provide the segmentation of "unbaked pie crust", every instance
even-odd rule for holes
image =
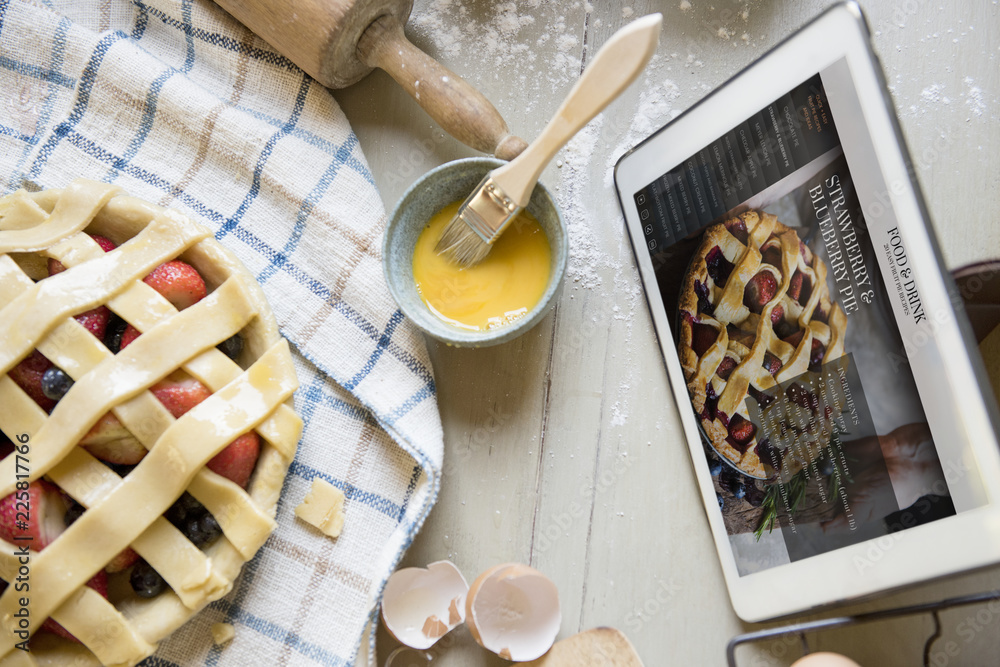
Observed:
[[[277,500],[303,428],[290,399],[297,385],[289,348],[257,282],[232,253],[219,244],[208,229],[181,214],[126,195],[116,186],[78,179],[64,189],[29,193],[21,190],[0,200],[0,427],[13,441],[18,434],[29,435],[30,480],[46,477],[88,510],[51,544],[30,557],[30,630],[33,634],[49,615],[82,642],[82,647],[45,632],[34,637],[30,654],[15,648],[20,593],[10,585],[0,600],[0,665],[134,665],[154,652],[157,644],[210,602],[228,594],[243,564],[255,555],[273,531]],[[129,544],[166,580],[170,588],[151,599],[113,592],[110,601],[84,584]],[[150,452],[124,479],[78,445],[78,441],[109,409]],[[76,381],[72,388],[48,415],[6,374],[36,348]],[[180,312],[141,279],[157,266],[177,257],[197,268],[210,292],[204,299]],[[253,428],[261,438],[260,454],[247,491],[203,466],[237,436]],[[161,515],[187,490],[216,517],[224,535],[202,551]],[[208,387],[214,394],[176,420],[147,389],[179,367]],[[116,355],[71,316],[104,304],[144,334]],[[0,498],[15,491],[15,455],[0,461]],[[0,577],[9,582],[19,572],[13,544],[0,548]],[[245,344],[237,364],[215,347],[239,331]],[[68,269],[49,278],[40,267],[51,256]],[[106,254],[85,231],[110,238],[119,246]]]

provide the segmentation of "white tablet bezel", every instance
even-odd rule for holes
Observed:
[[[930,231],[926,209],[912,175],[911,165],[861,10],[854,2],[837,4],[622,157],[615,168],[615,183],[668,374],[668,382],[674,395],[734,609],[745,621],[760,621],[852,599],[1000,561],[1000,453],[995,425],[996,405],[970,338],[964,313],[954,312],[950,279],[941,272],[942,258]],[[672,323],[664,308],[632,195],[801,83],[841,59],[846,59],[866,126],[853,129],[869,133],[875,169],[888,186],[883,193],[915,265],[921,267],[919,285],[926,310],[933,315],[933,336],[916,351],[934,372],[935,401],[922,400],[936,441],[946,440],[957,448],[969,474],[979,474],[985,495],[984,504],[939,521],[752,574],[739,575],[717,500],[674,342]],[[893,302],[895,316],[900,319],[899,305]],[[843,147],[851,162],[846,138]]]

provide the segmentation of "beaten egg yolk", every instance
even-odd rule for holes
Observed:
[[[448,223],[457,215],[461,202],[454,202],[433,215],[416,242],[413,260],[413,272],[418,292],[426,305],[438,318],[454,326],[471,331],[484,331],[509,324],[530,312],[542,297],[548,284],[551,269],[550,246],[547,237],[536,219],[526,211],[522,211],[495,242],[488,256],[480,264],[464,268],[436,252],[435,247]]]

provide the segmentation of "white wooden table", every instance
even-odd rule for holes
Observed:
[[[666,16],[660,48],[648,71],[550,166],[541,180],[555,189],[570,227],[574,253],[560,302],[553,313],[520,340],[492,349],[461,350],[430,343],[445,434],[445,469],[439,501],[403,563],[412,566],[449,558],[471,579],[489,566],[508,561],[527,562],[553,577],[562,595],[562,637],[598,625],[615,626],[628,635],[647,665],[719,665],[729,637],[750,630],[732,612],[678,422],[612,186],[610,170],[621,153],[727,79],[830,3],[820,0],[635,0],[565,1],[417,0],[407,30],[412,40],[483,91],[493,101],[515,133],[529,140],[540,131],[595,49],[631,18],[658,10]],[[950,267],[1000,255],[1000,157],[1000,8],[996,0],[868,2],[869,20],[945,255]],[[474,153],[442,132],[385,74],[378,72],[336,95],[359,137],[389,211],[409,184],[431,167]],[[843,651],[865,665],[918,665],[931,620],[916,619],[815,636],[812,646]],[[1000,648],[1000,614],[985,607],[948,611],[931,665],[994,665]],[[1000,568],[920,587],[846,610],[877,608],[1000,587]],[[434,651],[439,665],[507,665],[480,649],[461,628]],[[798,646],[778,642],[739,653],[745,665],[787,665],[800,655]],[[397,644],[382,631],[378,649],[382,662]]]

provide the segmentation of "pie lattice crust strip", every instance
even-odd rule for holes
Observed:
[[[781,383],[842,356],[847,319],[841,307],[830,297],[826,265],[801,241],[795,231],[779,222],[773,214],[750,210],[707,229],[684,278],[680,297],[679,354],[694,409],[713,448],[741,471],[755,478],[769,478],[779,472],[760,456],[756,425],[750,424],[747,396],[755,397]],[[789,451],[780,466],[782,477],[793,474],[816,458],[829,441],[819,436],[813,443],[807,434],[798,440],[795,452]],[[733,436],[736,425],[743,426],[740,440]]]
[[[0,382],[0,427],[11,438],[27,433],[30,449],[28,479],[48,478],[87,510],[43,551],[30,553],[30,633],[50,615],[83,643],[80,647],[53,635],[38,635],[29,655],[16,648],[20,594],[11,585],[0,598],[0,664],[70,664],[134,665],[154,652],[157,644],[205,605],[229,593],[243,563],[253,557],[273,530],[278,495],[301,434],[302,422],[292,409],[291,397],[297,385],[289,348],[255,279],[204,227],[173,211],[127,196],[116,187],[80,179],[63,189],[32,193],[21,191],[0,199]],[[171,588],[153,599],[123,598],[114,604],[84,584],[129,545],[162,575]],[[124,479],[76,443],[109,409],[149,452]],[[48,415],[6,374],[36,348],[76,381]],[[207,297],[180,312],[141,279],[158,264],[179,257],[196,268],[210,289]],[[161,515],[187,490],[216,517],[223,535],[207,549],[199,549]],[[261,437],[261,450],[248,491],[203,466],[236,437],[252,429]],[[149,391],[149,387],[181,368],[214,393],[176,420]],[[72,317],[103,303],[143,334],[115,355]],[[0,497],[15,491],[16,456],[0,460]],[[20,567],[12,544],[0,549],[0,577],[10,582]],[[239,365],[214,347],[237,332],[245,339]],[[49,258],[58,259],[67,270],[47,278],[38,266]],[[119,246],[106,254],[87,233],[109,237]]]

